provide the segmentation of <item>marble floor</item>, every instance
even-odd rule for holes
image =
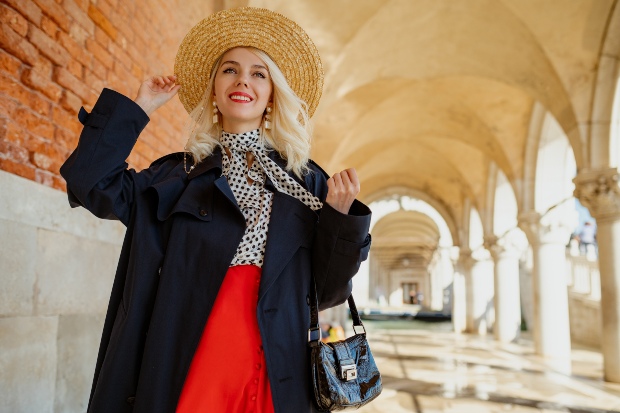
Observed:
[[[384,390],[376,400],[357,411],[364,413],[402,413],[406,412],[423,413],[492,413],[501,412],[524,413],[544,412],[599,413],[620,413],[620,385],[602,382],[602,358],[599,352],[584,348],[573,348],[572,375],[563,374],[557,371],[547,362],[534,354],[532,342],[526,336],[515,344],[502,345],[487,337],[453,334],[450,323],[427,324],[414,321],[365,322],[371,348],[382,375]]]

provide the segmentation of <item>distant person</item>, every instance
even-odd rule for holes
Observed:
[[[418,291],[416,295],[416,300],[418,305],[423,305],[424,297],[424,293],[423,295],[422,291]]]
[[[579,234],[579,248],[581,253],[585,255],[589,249],[594,249],[596,245],[596,231],[595,227],[592,223],[588,221],[584,225],[582,229]]]

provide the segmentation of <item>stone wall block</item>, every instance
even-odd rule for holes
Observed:
[[[601,325],[602,327],[600,301],[590,299],[585,297],[581,297],[577,294],[570,294],[569,299],[570,329],[571,333],[571,340],[575,343],[589,346],[600,350],[601,346]]]
[[[93,314],[105,312],[108,302],[120,249],[117,245],[76,237],[68,234],[40,229],[38,235],[36,272],[38,279],[38,293],[35,304],[38,314]]]
[[[99,315],[72,315],[59,317],[57,351],[56,397],[54,404],[54,412],[61,413],[82,413],[86,411],[97,357],[97,352],[104,320],[103,314]]]
[[[35,227],[0,219],[0,316],[31,315],[33,308],[33,293],[35,281],[35,268],[34,259],[36,252],[36,231]]]
[[[53,413],[53,405],[56,377],[56,341],[58,321],[57,317],[15,317],[11,318],[0,318],[0,412],[23,413]]]
[[[125,227],[117,221],[104,220],[96,218],[83,208],[70,208],[66,193],[43,186],[0,170],[0,219],[3,219],[56,231],[64,232],[82,237],[114,244],[121,245]]]

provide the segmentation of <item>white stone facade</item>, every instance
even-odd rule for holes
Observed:
[[[124,231],[122,223],[99,220],[81,208],[70,209],[66,194],[5,172],[0,172],[0,411],[15,413],[78,413],[86,410],[103,322]]]

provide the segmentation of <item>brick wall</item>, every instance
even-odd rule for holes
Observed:
[[[58,169],[76,145],[81,127],[76,116],[80,106],[91,109],[103,87],[109,87],[133,98],[141,82],[150,75],[172,73],[176,51],[185,33],[196,23],[222,5],[221,1],[197,0],[184,1],[134,0],[0,0],[0,169],[58,189],[66,189]],[[128,160],[131,166],[140,170],[161,155],[182,149],[184,143],[180,132],[187,115],[176,98],[167,106],[156,112]]]

